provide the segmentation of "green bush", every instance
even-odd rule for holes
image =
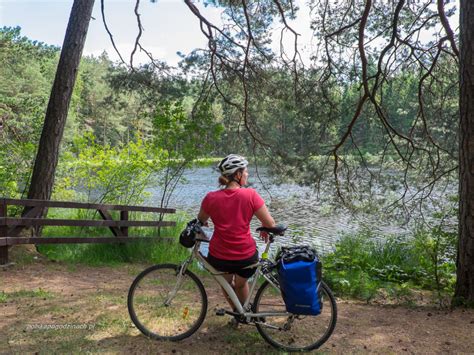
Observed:
[[[90,202],[124,204],[138,204],[143,202],[149,195],[145,188],[157,184],[156,175],[165,168],[162,150],[154,149],[139,137],[125,145],[117,146],[101,145],[97,143],[95,137],[90,133],[86,133],[82,136],[74,139],[72,148],[63,154],[58,170],[59,178],[55,187],[54,197],[68,199],[82,199]]]
[[[438,226],[429,231],[421,229],[416,232],[414,240],[414,247],[418,256],[418,261],[424,273],[423,277],[418,280],[422,287],[437,290],[440,297],[446,293],[452,293],[456,280],[455,276],[456,270],[455,266],[456,254],[456,248],[457,234],[454,232],[449,232],[444,230]]]
[[[383,288],[390,295],[395,297],[408,294],[410,289],[417,288],[437,291],[440,300],[447,294],[452,294],[455,281],[455,246],[456,234],[444,231],[439,226],[429,230],[421,229],[412,237],[394,237],[378,238],[367,232],[358,234],[354,236],[348,235],[344,236],[337,242],[334,250],[323,256],[324,278],[336,294],[367,300],[373,299]]]

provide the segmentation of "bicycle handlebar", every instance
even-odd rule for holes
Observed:
[[[264,232],[270,234],[270,242],[273,242],[273,237],[277,235],[282,236],[283,236],[285,231],[287,230],[287,226],[282,224],[280,224],[273,227],[263,227],[263,226],[256,229],[257,232]],[[192,228],[193,228],[194,232],[203,236],[203,238],[201,238],[197,237],[196,240],[207,242],[211,241],[210,240],[206,235],[204,231],[201,227],[202,227],[201,221],[197,221]]]
[[[256,229],[257,232],[264,232],[275,235],[279,235],[282,236],[286,230],[287,228],[287,226],[282,224],[280,224],[273,227],[263,227],[263,226]]]

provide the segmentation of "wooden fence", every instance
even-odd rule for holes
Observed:
[[[0,199],[0,265],[8,263],[8,250],[9,246],[20,244],[45,244],[68,243],[100,243],[127,242],[141,240],[155,240],[163,237],[149,237],[129,236],[129,227],[159,227],[175,226],[175,222],[162,220],[164,214],[175,213],[175,209],[139,206],[113,205],[84,203],[57,201],[17,199],[5,199]],[[41,237],[37,235],[30,237],[18,237],[19,233],[26,227],[41,227],[43,226],[67,226],[90,227],[108,227],[114,236],[94,237],[78,237],[74,236],[52,237]],[[96,210],[103,220],[81,220],[37,218],[45,208],[86,209]],[[147,221],[129,220],[129,212],[147,212],[160,214],[158,220]],[[8,217],[8,206],[21,206],[30,208],[26,214],[20,217]],[[110,214],[111,210],[120,211],[120,220],[114,220]]]

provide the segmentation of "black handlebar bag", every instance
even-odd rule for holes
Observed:
[[[278,263],[278,273],[280,286],[283,298],[288,312],[296,314],[309,315],[317,315],[321,313],[322,306],[319,289],[321,278],[321,264],[315,250],[307,246],[300,246],[296,247],[283,247],[277,259]]]
[[[196,236],[195,227],[197,223],[198,225],[198,219],[194,219],[189,222],[188,222],[186,227],[181,233],[179,237],[179,241],[181,245],[187,248],[190,248],[194,246],[196,241]]]

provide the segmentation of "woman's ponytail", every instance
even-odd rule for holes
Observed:
[[[219,185],[220,186],[227,187],[232,181],[236,181],[240,186],[240,182],[236,180],[236,177],[239,172],[241,173],[243,172],[245,168],[239,168],[238,170],[231,174],[226,176],[222,175],[220,175],[218,179]]]
[[[220,175],[218,179],[219,186],[226,186],[232,181],[230,180],[226,177],[222,175]]]

